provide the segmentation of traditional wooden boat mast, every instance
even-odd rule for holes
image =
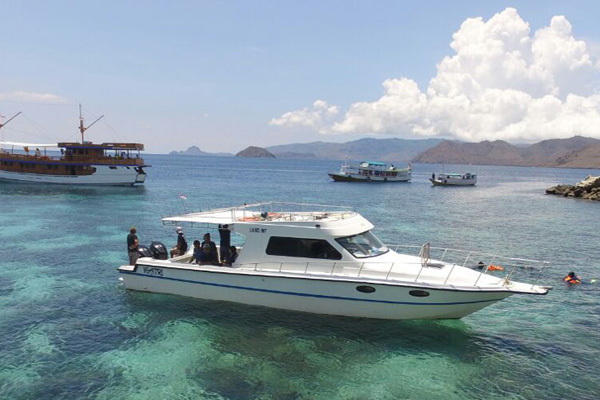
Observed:
[[[1,119],[0,122],[0,129],[6,125],[10,122],[16,117],[21,114],[21,111],[14,115],[10,118],[4,123],[1,122]],[[0,142],[2,141],[0,135]]]
[[[85,141],[84,140],[84,134],[87,129],[88,129],[102,118],[105,116],[103,114],[88,126],[86,128],[84,125],[84,119],[82,116],[82,108],[80,103],[79,106],[79,110],[80,118],[79,116],[80,122],[79,128],[81,135],[81,141],[82,145]]]

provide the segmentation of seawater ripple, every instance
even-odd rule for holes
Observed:
[[[93,188],[48,187],[0,183],[0,348],[0,398],[21,399],[361,399],[595,399],[600,382],[596,372],[600,369],[600,287],[595,283],[566,288],[560,278],[572,269],[587,281],[600,275],[596,247],[600,230],[599,204],[543,195],[545,188],[559,183],[574,183],[595,171],[483,166],[452,166],[479,175],[480,181],[475,188],[432,188],[426,179],[442,166],[416,164],[411,184],[366,185],[330,182],[325,172],[339,169],[339,161],[222,158],[147,156],[151,167],[145,188]],[[136,225],[142,244],[157,240],[171,246],[176,234],[159,222],[161,216],[187,211],[267,200],[352,205],[376,225],[376,234],[389,244],[423,244],[460,248],[551,261],[551,266],[541,283],[556,287],[546,296],[524,297],[515,296],[458,321],[385,321],[322,316],[125,290],[119,283],[116,268],[126,262],[125,237],[130,226]],[[188,230],[188,239],[200,238],[203,232]]]

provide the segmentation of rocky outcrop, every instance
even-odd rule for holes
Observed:
[[[254,146],[249,146],[249,147],[243,150],[236,154],[236,157],[253,157],[272,158],[276,158],[275,155],[274,155],[267,150],[263,148]]]
[[[600,201],[600,176],[593,176],[589,175],[583,180],[574,185],[559,185],[546,189],[546,194],[561,195],[567,197],[572,197],[590,200]]]

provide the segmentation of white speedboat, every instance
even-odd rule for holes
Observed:
[[[127,265],[117,268],[126,289],[179,295],[205,299],[227,301],[282,309],[324,314],[385,319],[435,319],[463,317],[515,294],[545,295],[550,288],[512,280],[515,273],[526,271],[530,279],[537,280],[546,263],[520,259],[502,259],[488,255],[431,248],[428,244],[400,252],[400,245],[392,248],[385,245],[372,233],[373,225],[353,209],[291,203],[262,203],[207,211],[162,218],[165,224],[190,224],[194,227],[218,226],[244,238],[245,242],[239,248],[237,260],[230,266],[191,264],[191,253],[171,259],[139,258],[135,265]],[[468,268],[485,259],[485,266],[504,264],[504,276],[495,276],[486,268]],[[198,238],[206,231],[199,230]]]
[[[83,119],[80,113],[80,123],[81,143],[75,142],[63,142],[56,144],[35,144],[0,141],[0,181],[52,184],[85,185],[118,185],[133,186],[143,184],[146,178],[146,165],[140,154],[144,149],[144,145],[140,143],[107,143],[95,144],[85,140],[84,132],[102,116],[86,128],[83,123]],[[60,149],[60,155],[46,152],[48,148]],[[16,115],[5,123],[0,125],[0,129],[13,119]]]
[[[380,162],[364,161],[357,165],[349,165],[345,164],[341,166],[340,171],[336,173],[329,173],[329,175],[334,181],[349,182],[409,182],[411,178],[412,169],[409,165],[405,168],[397,168],[391,164],[389,166],[385,163]]]
[[[441,173],[436,176],[434,173],[429,181],[435,186],[472,186],[476,184],[477,180],[477,174],[466,173],[462,174],[456,173]]]

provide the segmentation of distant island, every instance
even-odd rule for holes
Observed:
[[[450,164],[523,166],[600,169],[600,140],[579,136],[570,138],[545,140],[528,146],[514,145],[504,141],[487,141],[472,143],[439,139],[427,139],[415,140],[391,138],[380,139],[366,138],[343,143],[321,142],[300,143],[263,147],[251,146],[237,153],[237,157],[258,157],[303,159],[356,160],[384,161],[402,163],[425,163]],[[234,156],[228,153],[210,153],[202,151],[195,145],[184,151],[172,151],[169,155],[186,156]]]
[[[239,157],[248,157],[269,158],[275,158],[277,157],[267,150],[261,147],[251,146],[250,146],[245,149],[239,152],[234,156]]]
[[[233,156],[232,154],[228,153],[211,153],[202,151],[199,147],[195,146],[190,146],[187,150],[181,151],[172,151],[168,154],[170,155],[181,156]]]

